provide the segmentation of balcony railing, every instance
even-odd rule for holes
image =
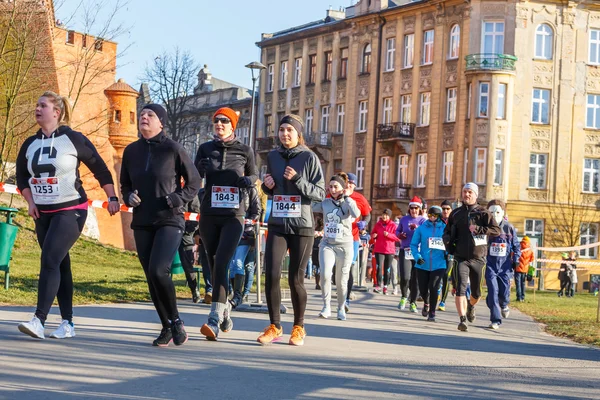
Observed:
[[[277,146],[277,142],[275,137],[273,136],[268,136],[270,137],[257,138],[256,141],[256,151],[259,152],[265,152],[269,151],[273,149]]]
[[[313,132],[305,135],[305,141],[306,145],[310,147],[313,146],[331,148],[332,146],[332,137],[333,133],[329,132]]]
[[[466,56],[466,71],[478,70],[499,71],[515,71],[515,64],[518,59],[515,56],[502,54],[473,54]]]
[[[381,124],[377,125],[377,140],[379,141],[398,140],[396,139],[414,140],[415,124],[411,123],[398,122],[390,124]]]
[[[406,200],[410,198],[409,193],[411,186],[403,184],[377,184],[372,186],[374,189],[373,196],[375,200]]]

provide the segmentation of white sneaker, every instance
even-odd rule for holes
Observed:
[[[393,293],[391,294],[395,295],[398,295],[398,289],[397,287],[393,289]]]
[[[495,330],[499,329],[500,325],[498,323],[494,322],[495,323],[491,323],[488,327],[490,329]]]
[[[337,319],[341,321],[345,321],[346,319],[346,313],[344,309],[344,307],[340,308],[339,307],[337,314]]]
[[[44,331],[44,327],[38,317],[34,316],[31,320],[32,321],[19,324],[18,327],[19,331],[28,335],[34,338],[45,339]]]
[[[76,336],[74,328],[67,320],[62,320],[61,324],[59,326],[50,336],[52,338],[62,339],[65,338],[71,338]]]
[[[331,312],[330,307],[324,306],[319,314],[320,319],[321,318],[325,318],[326,319],[330,317],[331,316]]]
[[[509,307],[505,307],[505,308],[501,310],[502,319],[503,318],[505,319],[509,317],[510,311]]]

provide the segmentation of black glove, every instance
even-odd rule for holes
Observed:
[[[423,258],[419,258],[419,261],[418,259],[417,264],[421,265],[425,264],[425,260]]]
[[[211,166],[211,160],[208,158],[202,158],[199,163],[201,168],[205,171],[209,170]]]
[[[244,189],[252,186],[252,182],[250,178],[246,176],[242,176],[241,178],[240,176],[236,182],[236,185],[240,188]]]

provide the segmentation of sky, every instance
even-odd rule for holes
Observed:
[[[243,66],[252,61],[260,61],[260,52],[255,43],[259,41],[262,33],[271,33],[324,18],[330,6],[334,9],[351,5],[352,0],[234,0],[222,1],[194,0],[130,0],[117,16],[115,23],[124,23],[128,28],[126,33],[116,38],[120,50],[127,50],[118,60],[117,79],[122,78],[133,87],[139,88],[145,66],[163,51],[171,51],[177,46],[183,50],[189,50],[200,66],[206,64],[214,77],[251,89],[251,71]],[[83,31],[82,10],[75,11],[82,0],[57,0],[56,17],[64,22],[68,29]],[[83,0],[87,7],[100,3],[103,10],[108,10],[118,0]],[[101,14],[101,18],[106,19],[106,15]]]

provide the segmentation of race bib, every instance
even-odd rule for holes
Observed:
[[[395,249],[395,256],[399,256],[400,249],[401,248],[397,247]]]
[[[58,186],[58,178],[54,177],[50,177],[46,178],[30,178],[30,185],[35,202],[41,201],[40,202],[46,201],[53,200],[57,199],[59,195]]]
[[[445,250],[445,247],[442,238],[438,237],[431,237],[428,239],[429,249]]]
[[[274,217],[285,218],[301,218],[301,196],[294,196],[274,195],[273,198],[272,212]]]
[[[475,246],[478,246],[487,245],[487,235],[473,235],[474,242]]]
[[[223,186],[213,186],[212,191],[211,206],[214,208],[228,208],[239,209],[239,188],[235,187]]]
[[[507,254],[507,244],[505,243],[492,243],[490,249],[490,254],[491,256],[500,257],[505,257]]]
[[[325,225],[324,235],[326,238],[337,239],[341,238],[343,234],[343,225],[339,223],[327,222]]]
[[[410,248],[405,248],[404,251],[404,256],[405,260],[414,260],[414,258],[413,256]]]

